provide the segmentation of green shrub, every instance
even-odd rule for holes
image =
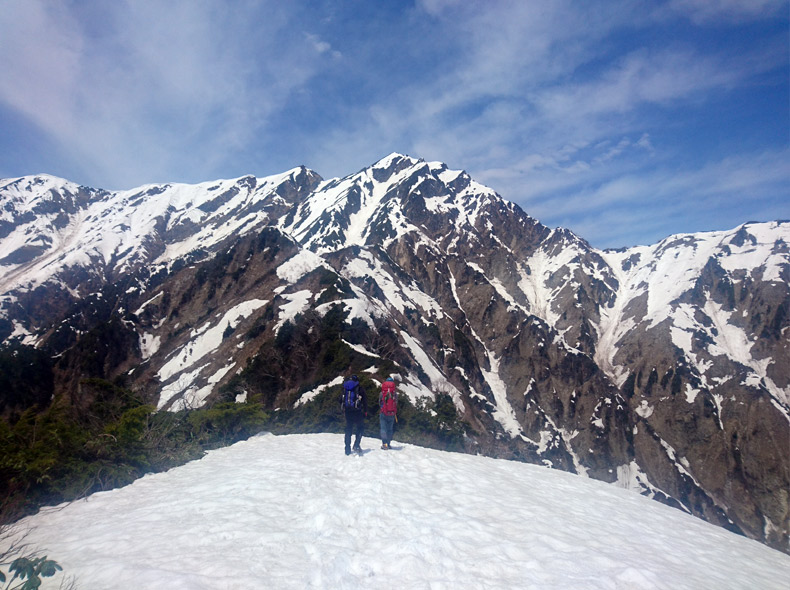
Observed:
[[[42,582],[41,577],[53,577],[58,571],[62,571],[62,567],[54,561],[45,557],[20,557],[11,562],[8,568],[8,573],[12,576],[8,583],[7,588],[11,588],[11,584],[16,580],[19,580],[20,584],[13,586],[13,590],[36,590],[41,586]],[[6,575],[0,570],[0,583],[5,583],[7,579]]]
[[[30,346],[13,344],[0,348],[0,412],[13,411],[22,411],[29,407],[38,405],[45,406],[51,398],[54,390],[52,366],[52,361],[46,353]]]
[[[398,420],[395,430],[395,439],[401,441],[438,449],[453,451],[463,451],[465,434],[469,427],[458,415],[451,397],[445,393],[439,393],[434,400],[427,398],[421,398],[415,405],[406,396],[400,395],[398,401]]]
[[[258,404],[238,404],[231,402],[225,402],[210,408],[195,410],[189,413],[187,419],[198,439],[212,445],[229,444],[248,437],[260,431],[268,416]]]
[[[201,456],[205,449],[229,444],[260,432],[268,417],[260,404],[220,403],[212,407],[176,413],[155,411],[153,406],[140,404],[129,392],[105,382],[85,383],[96,395],[87,416],[80,416],[65,398],[58,398],[44,411],[28,410],[12,425],[0,419],[0,497],[4,497],[2,518],[9,515],[10,507],[19,507],[18,517],[43,505],[73,500],[91,493],[125,485],[148,472],[166,469]]]

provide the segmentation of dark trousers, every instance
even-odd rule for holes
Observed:
[[[354,447],[359,447],[363,433],[364,427],[364,416],[363,412],[351,410],[345,412],[346,423],[345,426],[345,447],[346,451],[350,450],[352,433],[355,434],[355,438]]]

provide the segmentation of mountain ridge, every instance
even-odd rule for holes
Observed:
[[[24,260],[2,259],[3,276],[28,278],[0,281],[0,334],[55,348],[57,355],[76,348],[85,331],[116,316],[130,345],[104,364],[102,376],[124,375],[162,410],[201,405],[230,390],[240,399],[263,394],[271,408],[294,409],[298,391],[323,385],[330,396],[332,379],[282,374],[271,392],[248,376],[257,358],[297,366],[300,361],[271,357],[270,349],[285,327],[340,304],[357,336],[343,345],[372,360],[371,379],[381,379],[384,363],[398,375],[402,391],[414,403],[446,392],[469,427],[467,449],[546,464],[632,488],[788,551],[790,500],[780,494],[790,481],[787,452],[790,436],[788,315],[790,270],[790,223],[746,224],[728,231],[673,235],[653,245],[601,251],[566,229],[550,229],[460,170],[394,153],[346,178],[326,180],[304,167],[261,179],[251,177],[189,185],[153,185],[112,194],[69,184],[60,192],[46,188],[52,202],[77,205],[95,198],[94,209],[82,219],[85,239],[58,240],[71,226],[58,207],[40,208],[38,216],[15,210],[5,181],[0,181],[2,250]],[[63,388],[76,388],[83,369],[62,377]],[[90,321],[84,307],[90,303],[98,311]]]

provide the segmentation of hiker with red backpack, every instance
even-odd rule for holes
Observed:
[[[392,440],[394,428],[394,424],[397,419],[397,396],[395,383],[392,377],[388,377],[382,384],[380,400],[380,428],[382,444],[381,448],[387,450],[391,448],[390,444]]]
[[[360,445],[364,428],[364,420],[367,415],[367,402],[365,393],[359,382],[357,375],[352,375],[350,379],[343,384],[343,394],[341,400],[341,407],[345,415],[345,454],[350,456],[352,449],[351,444],[352,432],[355,436],[355,440],[353,450],[361,455],[362,450]]]

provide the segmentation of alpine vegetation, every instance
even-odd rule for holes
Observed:
[[[670,236],[656,244],[602,252],[564,228],[551,229],[459,170],[394,153],[351,176],[326,180],[302,166],[268,178],[246,177],[192,185],[166,184],[115,192],[80,186],[48,175],[0,180],[0,349],[4,453],[0,469],[3,495],[22,499],[39,489],[41,502],[107,488],[179,461],[175,450],[153,458],[152,451],[200,440],[188,457],[199,456],[204,448],[236,441],[264,427],[275,432],[342,432],[343,418],[339,406],[344,381],[354,373],[365,391],[377,391],[388,376],[397,381],[400,408],[395,440],[548,466],[626,488],[788,553],[790,544],[790,222],[746,223],[729,231]],[[67,447],[109,468],[63,490],[63,457],[52,454]],[[43,424],[81,424],[81,432],[59,437],[62,446],[31,456]],[[363,430],[374,433],[377,407],[373,403]]]

